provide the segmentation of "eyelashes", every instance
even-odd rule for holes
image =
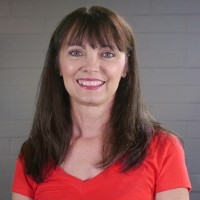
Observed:
[[[107,50],[99,53],[100,57],[108,59],[111,58],[115,57],[116,55],[113,51],[109,51]],[[80,57],[85,55],[85,52],[79,49],[73,49],[68,52],[69,54],[70,55],[74,57]]]
[[[101,55],[102,57],[107,58],[111,58],[115,57],[115,53],[114,52],[106,51],[104,52],[102,52]]]
[[[77,49],[73,49],[69,51],[69,55],[76,57],[79,57],[84,55],[82,51]]]

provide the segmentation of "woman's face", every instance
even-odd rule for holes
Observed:
[[[111,47],[107,46],[104,47],[98,46],[96,48],[92,48],[87,41],[79,45],[71,45],[69,46],[65,45],[61,48],[59,56],[60,74],[63,78],[65,87],[70,97],[70,101],[85,105],[99,105],[108,103],[112,102],[115,96],[116,91],[118,87],[120,79],[126,75],[126,54],[118,50],[116,46]]]

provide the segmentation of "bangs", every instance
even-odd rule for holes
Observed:
[[[71,18],[70,23],[68,23],[68,26],[66,31],[66,35],[64,43],[68,45],[79,45],[83,44],[84,41],[87,41],[92,48],[96,48],[97,46],[104,47],[108,47],[113,48],[111,47],[115,46],[121,51],[127,51],[127,48],[128,42],[123,31],[123,27],[120,27],[120,24],[116,24],[117,19],[112,19],[112,17],[116,17],[115,15],[111,16],[109,16],[103,13],[99,13],[95,11],[96,12],[85,12],[75,16]]]

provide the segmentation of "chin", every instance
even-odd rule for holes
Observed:
[[[107,106],[112,104],[113,100],[113,98],[109,99],[102,99],[98,98],[98,96],[94,99],[87,99],[86,101],[86,99],[81,102],[83,105],[90,106],[100,106],[104,105]]]
[[[97,101],[86,101],[82,102],[84,101],[80,102],[83,104],[81,105],[90,106],[98,106],[104,103]]]

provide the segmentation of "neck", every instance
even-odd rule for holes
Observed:
[[[71,102],[71,111],[73,123],[73,137],[76,138],[78,137],[89,138],[103,135],[103,129],[105,125],[109,118],[109,116],[111,109],[112,103],[109,103],[106,105],[95,106],[81,105],[74,102]]]

